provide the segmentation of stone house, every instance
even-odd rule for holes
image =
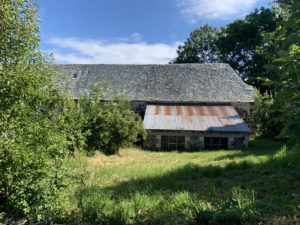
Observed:
[[[144,143],[144,147],[152,149],[216,149],[239,148],[248,146],[248,137],[251,132],[250,127],[252,126],[249,115],[254,99],[254,88],[246,84],[228,64],[178,64],[156,65],[113,65],[93,64],[88,65],[82,64],[70,65],[57,65],[58,72],[68,76],[70,83],[69,88],[75,99],[82,93],[91,91],[92,83],[110,83],[105,91],[108,99],[115,94],[122,92],[127,95],[132,102],[132,108],[142,116],[147,134],[147,139]]]

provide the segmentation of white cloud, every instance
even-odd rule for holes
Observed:
[[[143,36],[139,33],[136,32],[132,34],[128,37],[124,37],[118,38],[116,39],[120,42],[134,43],[138,42],[142,42],[142,38]]]
[[[229,19],[236,16],[244,16],[253,8],[255,4],[258,0],[177,0],[177,6],[181,8],[181,12],[186,19],[191,23],[195,23],[202,19],[220,20],[224,20]]]
[[[119,38],[117,43],[109,43],[100,40],[72,38],[52,38],[47,43],[53,45],[53,52],[55,56],[56,62],[61,63],[98,64],[96,63],[111,64],[164,64],[175,58],[177,56],[176,52],[178,45],[183,43],[175,42],[170,45],[161,43],[149,44],[143,41],[141,35],[137,33],[133,33],[129,38]],[[69,53],[64,52],[66,49]]]

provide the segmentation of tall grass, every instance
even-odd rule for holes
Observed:
[[[266,140],[255,139],[250,141],[250,148],[243,150],[231,150],[192,152],[151,152],[134,148],[121,150],[120,155],[108,156],[99,153],[92,157],[79,157],[74,163],[80,163],[78,173],[82,174],[83,179],[81,183],[70,188],[68,192],[70,202],[68,210],[72,212],[68,219],[70,220],[95,222],[99,224],[246,224],[271,223],[275,221],[299,221],[300,183],[300,155],[298,150],[277,142]]]

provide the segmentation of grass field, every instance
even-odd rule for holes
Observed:
[[[133,148],[121,150],[119,155],[108,156],[98,153],[92,157],[82,157],[76,161],[81,163],[81,172],[84,177],[78,187],[72,187],[69,192],[71,199],[70,207],[75,220],[95,222],[102,224],[259,224],[295,224],[300,223],[300,153],[296,148],[291,149],[280,142],[271,141],[260,139],[251,139],[249,149],[237,150],[208,151],[194,152],[154,152]]]

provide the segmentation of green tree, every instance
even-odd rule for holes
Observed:
[[[196,29],[190,34],[183,46],[179,46],[177,51],[178,55],[171,63],[217,63],[221,62],[230,64],[234,70],[236,70],[247,83],[252,85],[261,90],[262,94],[263,93],[270,88],[261,84],[264,83],[256,78],[259,76],[270,77],[274,74],[270,72],[271,71],[263,66],[269,62],[261,53],[257,51],[257,48],[264,45],[264,39],[262,35],[263,32],[271,32],[275,30],[278,20],[273,10],[261,8],[260,10],[256,10],[248,15],[244,20],[240,19],[228,24],[219,30],[208,25]]]
[[[284,122],[284,126],[281,132],[282,135],[289,138],[299,144],[300,142],[300,62],[300,50],[299,46],[300,40],[300,2],[292,0],[282,0],[278,1],[274,1],[274,8],[277,16],[282,18],[275,30],[272,32],[264,34],[266,44],[260,49],[261,53],[270,61],[265,67],[275,75],[270,78],[266,77],[263,79],[268,85],[272,85],[274,98],[274,106],[276,110],[281,112],[279,116],[276,119]]]
[[[107,154],[114,154],[119,152],[120,147],[126,147],[133,143],[145,138],[146,132],[144,129],[141,117],[130,109],[130,102],[123,94],[115,96],[112,100],[103,104],[99,112],[90,125],[90,129],[91,135],[88,137],[90,145],[97,148],[101,150]]]
[[[218,50],[215,43],[217,36],[217,29],[210,26],[206,24],[205,26],[198,28],[191,32],[189,38],[185,41],[184,45],[178,47],[177,54],[179,55],[171,63],[212,63],[219,62],[219,55]]]
[[[100,138],[95,136],[91,131],[94,130],[95,122],[97,120],[99,112],[103,109],[104,105],[103,99],[107,99],[104,94],[103,89],[103,85],[94,84],[92,87],[92,94],[87,93],[81,94],[75,102],[72,95],[65,98],[62,107],[62,111],[59,116],[60,127],[64,131],[68,141],[69,150],[71,150],[71,152],[85,150],[85,151],[92,150],[96,150],[96,142]]]
[[[18,216],[24,216],[38,220],[45,218],[51,219],[52,216],[61,212],[57,194],[64,185],[65,158],[67,155],[65,137],[57,125],[57,109],[61,96],[57,78],[50,66],[51,59],[39,51],[39,31],[37,9],[37,2],[29,0],[0,0],[0,7],[0,125],[0,209]]]
[[[72,95],[63,100],[63,105],[61,106],[62,110],[60,114],[58,119],[60,128],[64,131],[69,149],[73,154],[74,152],[84,150],[87,145],[86,140],[87,135],[89,134],[89,130],[85,129],[88,123],[87,119],[88,119],[87,115],[84,110],[81,104],[81,101],[75,102]]]
[[[269,62],[268,59],[264,57],[261,53],[257,51],[257,48],[263,45],[265,40],[262,35],[263,32],[273,32],[276,28],[276,24],[278,20],[273,10],[269,9],[261,8],[260,11],[256,9],[255,11],[246,16],[245,20],[239,19],[221,28],[221,32],[219,32],[219,36],[216,42],[216,45],[219,51],[220,57],[222,62],[229,63],[234,70],[236,70],[247,83],[252,85],[259,89],[263,93],[268,89],[267,86],[262,86],[262,82],[256,78],[262,76],[267,77],[271,77],[272,73],[263,66]]]
[[[104,99],[110,99],[104,94],[108,84],[102,84],[100,85],[94,84],[92,88],[92,93],[86,93],[81,95],[76,103],[70,98],[64,100],[64,104],[62,112],[60,116],[61,127],[65,132],[69,145],[69,149],[73,150],[84,150],[92,154],[96,150],[100,150],[107,154],[116,154],[121,146],[125,147],[144,138],[146,134],[143,125],[141,117],[132,111],[130,101],[122,94],[114,96],[111,100],[108,101]]]
[[[278,117],[280,115],[281,111],[280,111],[274,107],[274,97],[266,91],[264,94],[261,94],[259,90],[255,88],[255,97],[254,95],[255,100],[253,109],[254,109],[251,115],[253,120],[258,124],[258,133],[262,134],[264,136],[271,137],[275,137],[279,135],[283,126],[283,121],[279,120]]]

